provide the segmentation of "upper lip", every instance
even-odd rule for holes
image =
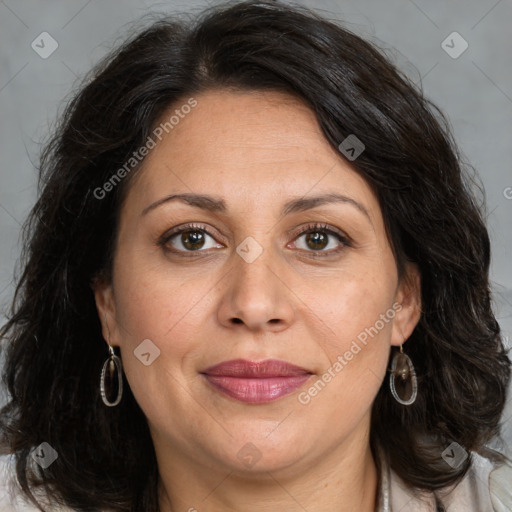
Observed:
[[[284,377],[311,374],[311,372],[306,369],[282,360],[273,359],[269,359],[262,361],[253,361],[241,359],[236,359],[219,363],[201,372],[201,373],[213,376],[225,376],[243,378],[261,378]]]

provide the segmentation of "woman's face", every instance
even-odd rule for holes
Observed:
[[[150,152],[129,190],[121,212],[112,283],[96,286],[96,298],[106,338],[120,349],[127,381],[148,420],[159,462],[183,460],[210,468],[247,471],[308,468],[314,460],[358,443],[367,444],[371,405],[386,374],[390,345],[399,345],[410,335],[418,319],[418,278],[410,266],[412,287],[400,283],[377,199],[368,185],[326,141],[312,112],[300,102],[281,93],[211,91],[194,97],[198,104],[180,117]],[[165,122],[187,99],[161,117]],[[254,365],[266,360],[278,360],[287,364]],[[234,359],[241,361],[213,370],[214,366]],[[185,193],[190,199],[164,199]]]

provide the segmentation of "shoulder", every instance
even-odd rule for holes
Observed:
[[[27,499],[23,494],[17,483],[15,472],[15,458],[11,455],[0,455],[0,512],[40,512],[40,510]],[[49,512],[73,512],[71,509],[53,506],[47,503],[42,498],[41,502]]]
[[[436,496],[443,505],[446,512],[512,512],[512,460],[501,454],[492,450],[487,450],[486,457],[474,452],[471,453],[472,463],[470,468],[462,480],[456,485],[434,493],[414,491],[407,487],[397,475],[391,472],[390,479],[391,510],[405,510],[419,512],[436,510]]]
[[[480,511],[507,512],[512,511],[512,460],[501,454],[489,449],[485,457],[472,451],[472,465],[461,482],[441,497],[448,512]]]
[[[2,455],[0,458],[0,510],[3,512],[34,512],[38,510],[33,505],[29,505],[23,498],[21,492],[18,487],[15,478],[15,461],[13,456],[9,455]]]

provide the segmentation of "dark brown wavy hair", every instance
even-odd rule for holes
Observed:
[[[156,458],[145,417],[125,381],[125,394],[118,408],[106,408],[100,399],[99,378],[107,354],[91,286],[96,275],[110,276],[119,209],[136,169],[101,200],[94,195],[149,137],[161,115],[173,103],[212,88],[283,91],[301,98],[314,112],[327,141],[335,148],[350,134],[355,134],[367,148],[351,165],[377,193],[400,276],[407,261],[417,262],[422,276],[422,315],[406,347],[418,374],[419,395],[414,404],[405,408],[393,399],[384,380],[372,407],[371,449],[381,448],[393,470],[410,486],[433,490],[458,482],[470,467],[471,457],[455,470],[443,461],[440,454],[454,440],[469,451],[482,451],[489,440],[499,433],[499,420],[505,401],[510,365],[491,306],[488,276],[490,247],[480,202],[475,197],[474,177],[462,164],[445,117],[376,47],[347,30],[306,9],[269,1],[251,1],[217,6],[194,18],[162,17],[139,31],[106,57],[91,72],[65,109],[57,129],[40,157],[40,195],[25,225],[21,272],[11,310],[0,333],[6,359],[3,378],[11,397],[0,413],[1,442],[4,450],[15,455],[17,479],[25,494],[35,500],[30,489],[48,490],[53,499],[77,510],[158,511]],[[46,441],[58,451],[58,460],[44,470],[30,463],[33,449]]]

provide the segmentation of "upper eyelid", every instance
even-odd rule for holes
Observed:
[[[299,235],[305,234],[309,231],[314,231],[315,229],[319,231],[325,231],[339,236],[345,239],[349,239],[348,235],[340,229],[323,222],[309,222],[306,226],[302,226],[298,230],[296,234]],[[290,233],[292,233],[296,230],[291,230]]]
[[[196,223],[192,222],[193,223],[186,223],[174,227],[164,233],[161,238],[164,239],[168,239],[173,236],[179,234],[184,231],[189,231],[196,230],[205,232],[210,236],[215,237],[214,233],[211,231],[219,232],[213,228],[211,228],[205,224]],[[221,235],[222,238],[226,238],[225,237]]]

